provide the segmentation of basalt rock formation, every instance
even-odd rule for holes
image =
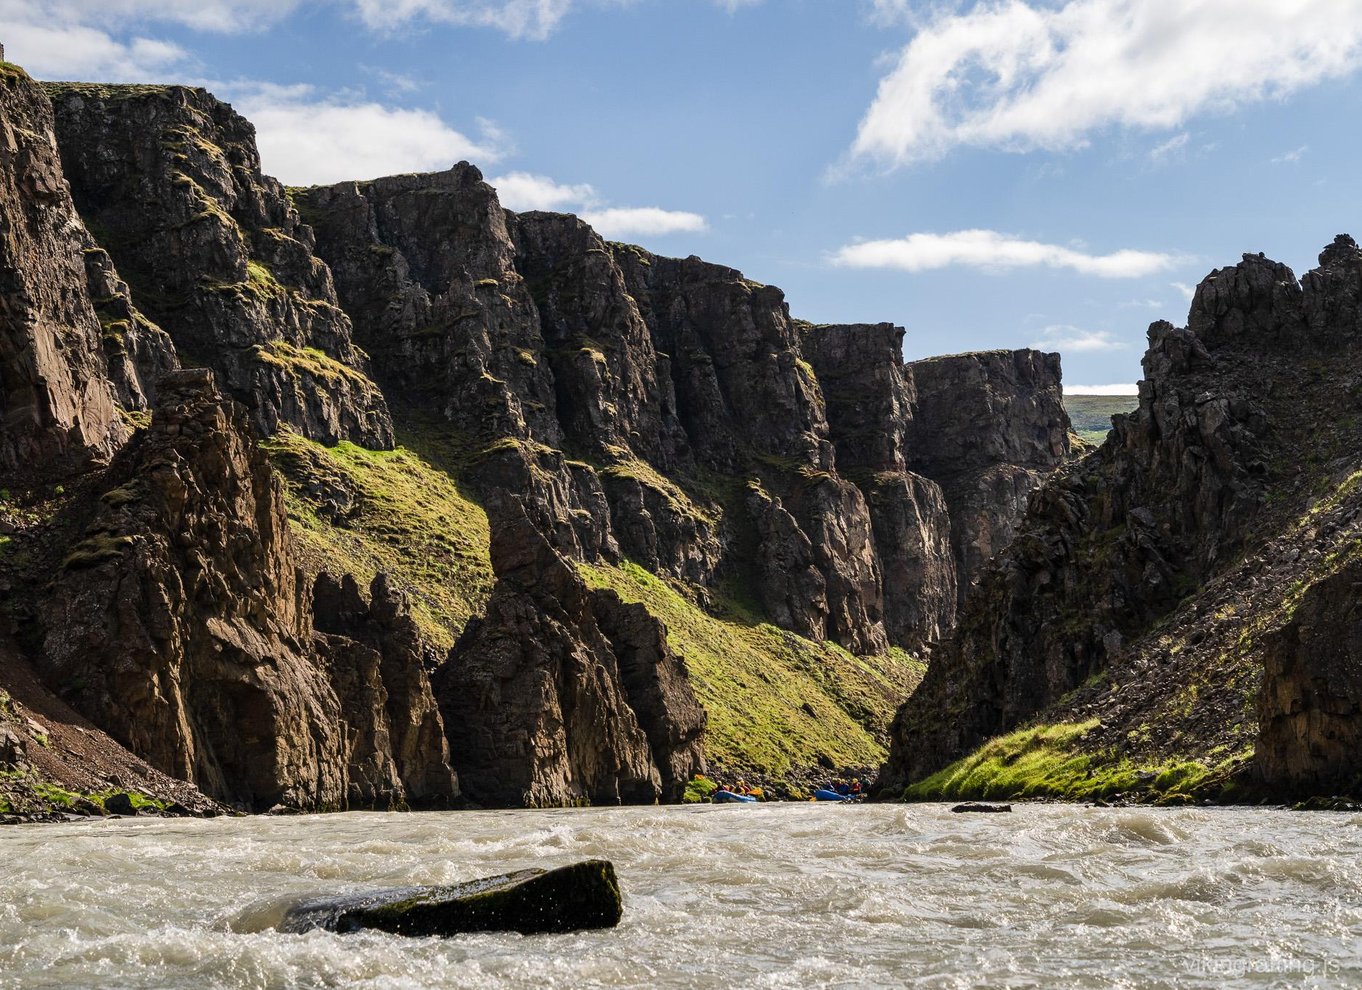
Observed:
[[[575,216],[506,212],[474,167],[292,191],[262,173],[250,123],[200,89],[36,83],[7,66],[0,79],[0,583],[0,689],[27,671],[160,778],[184,782],[174,801],[305,808],[443,806],[463,798],[485,805],[677,800],[706,759],[706,698],[768,690],[780,713],[750,709],[765,720],[834,721],[797,769],[812,773],[825,752],[878,753],[890,694],[916,678],[902,653],[943,637],[953,623],[962,573],[1006,540],[1027,484],[1065,458],[1067,422],[1051,399],[1058,365],[1030,354],[959,358],[960,409],[918,384],[890,324],[812,328],[791,318],[783,294],[730,268],[607,242]],[[446,558],[440,569],[398,556],[412,516],[437,497],[458,508],[423,517],[422,539]],[[483,582],[455,613],[447,606],[452,572]],[[746,666],[740,675],[703,631],[717,627]],[[0,737],[6,760],[28,741]],[[286,489],[270,457],[288,465]]]
[[[1282,795],[1355,785],[1359,765],[1350,735],[1358,698],[1348,597],[1357,549],[1359,438],[1350,426],[1358,385],[1355,369],[1362,288],[1362,250],[1341,235],[1303,279],[1261,255],[1245,255],[1241,264],[1212,272],[1196,291],[1186,329],[1161,322],[1151,325],[1137,412],[1119,417],[1105,445],[1034,492],[1011,546],[991,562],[965,605],[956,634],[934,657],[926,679],[897,717],[886,783],[892,788],[935,771],[991,737],[1032,720],[1093,722],[1083,746],[1106,760],[1163,761],[1218,753],[1235,761],[1240,777]],[[1256,751],[1257,772],[1245,770]]]
[[[238,413],[218,397],[207,369],[166,375],[151,426],[116,457],[81,537],[64,558],[47,610],[42,672],[82,712],[159,770],[197,784],[206,794],[246,805],[341,806],[346,775],[337,734],[341,714],[335,695],[308,656],[309,621],[290,551],[291,541],[279,486],[263,453],[247,437]]]
[[[885,624],[890,640],[908,646],[938,639],[954,625],[958,576],[951,534],[952,517],[939,484],[909,469],[910,460],[926,453],[915,449],[912,432],[919,405],[913,368],[902,363],[903,329],[890,324],[807,326],[801,342],[823,388],[839,469],[858,484],[866,499],[882,570]],[[930,409],[929,413],[954,415],[943,409]]]
[[[84,528],[64,558],[45,610],[40,672],[80,711],[162,772],[193,783],[216,799],[247,807],[386,807],[446,800],[458,793],[424,669],[425,651],[398,598],[377,578],[366,606],[351,582],[323,583],[312,596],[301,586],[279,482],[239,407],[218,395],[207,368],[163,375],[150,425],[119,453],[98,485],[101,493],[91,506],[77,500],[70,514]],[[314,598],[319,631],[313,634]]]
[[[75,211],[53,143],[51,106],[37,85],[19,70],[0,70],[0,286],[0,426],[0,470],[57,473],[92,458],[107,459],[126,435],[109,378],[99,316],[86,286],[85,249],[91,245]]]
[[[493,503],[492,563],[499,580],[484,616],[471,622],[437,676],[436,688],[464,791],[471,800],[484,805],[545,807],[581,803],[650,803],[661,797],[676,801],[691,775],[705,767],[699,744],[705,716],[690,691],[684,667],[667,647],[665,630],[645,612],[627,608],[609,591],[590,591],[570,563],[553,548],[517,498],[505,497]]]
[[[354,344],[349,318],[339,309],[328,269],[313,256],[311,236],[278,181],[261,174],[252,125],[205,91],[180,87],[112,87],[78,84],[49,84],[64,169],[80,212],[135,291],[140,306],[173,336],[177,350],[217,370],[228,391],[251,410],[253,425],[265,435],[288,423],[304,435],[328,442],[346,439],[371,447],[391,447],[393,430],[382,394],[367,377],[367,360]]]
[[[939,483],[949,510],[958,577],[958,598],[963,602],[984,564],[1010,543],[1031,493],[1068,459],[1070,425],[1061,396],[1059,356],[1030,350],[984,352],[925,359],[909,365],[915,386],[914,415],[906,425],[904,444],[911,469]]]

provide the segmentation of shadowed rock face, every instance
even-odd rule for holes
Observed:
[[[462,788],[470,800],[483,805],[546,807],[580,803],[653,803],[666,792],[672,798],[702,766],[703,712],[691,693],[682,667],[670,653],[660,624],[622,606],[614,594],[589,590],[570,563],[554,550],[517,499],[500,498],[491,505],[493,566],[498,580],[484,616],[471,622],[434,681]]]
[[[46,612],[45,675],[81,711],[154,766],[224,800],[249,806],[340,807],[347,780],[338,727],[342,715],[335,694],[307,653],[310,631],[292,554],[281,489],[265,457],[252,440],[240,411],[221,400],[206,369],[171,373],[164,378],[151,428],[119,453],[81,539],[66,556]]]
[[[300,808],[386,807],[444,803],[458,794],[424,667],[427,653],[401,599],[378,577],[365,604],[352,580],[323,579],[311,597],[302,589],[280,485],[240,408],[220,397],[206,368],[163,375],[150,427],[120,452],[97,487],[102,496],[71,511],[84,522],[82,537],[69,548],[44,612],[43,674],[73,705],[153,766],[223,801],[259,810],[277,804]]]
[[[1133,680],[1153,681],[1158,666],[1179,662],[1144,633],[1183,601],[1177,624],[1167,631],[1194,652],[1203,640],[1224,641],[1222,627],[1235,608],[1196,608],[1197,595],[1249,553],[1294,554],[1318,528],[1349,524],[1328,511],[1294,537],[1297,515],[1314,505],[1313,491],[1334,489],[1351,468],[1348,457],[1306,469],[1300,454],[1322,442],[1321,424],[1348,414],[1362,252],[1343,237],[1321,255],[1321,267],[1297,283],[1290,270],[1259,255],[1245,255],[1240,265],[1212,272],[1195,293],[1186,330],[1159,321],[1150,327],[1138,410],[1118,418],[1106,444],[1037,491],[1011,546],[986,569],[950,643],[934,657],[927,678],[897,716],[886,782],[893,787],[939,768],[991,736],[1015,727],[1104,670],[1131,662]],[[1350,746],[1343,735],[1328,743],[1337,716],[1354,703],[1347,669],[1351,614],[1340,605],[1325,623],[1326,604],[1341,601],[1340,585],[1331,580],[1309,594],[1300,608],[1320,619],[1321,629],[1304,616],[1268,637],[1255,625],[1225,649],[1249,653],[1266,667],[1267,686],[1259,703],[1266,775],[1275,781],[1340,780],[1349,774],[1337,755]],[[1243,592],[1263,601],[1252,614],[1269,628],[1281,613],[1265,580],[1279,561],[1246,562]],[[1314,567],[1303,564],[1292,573],[1304,587],[1329,573],[1323,556]],[[1344,430],[1332,439],[1340,451],[1352,450],[1352,433]],[[1270,490],[1280,507],[1265,515]]]
[[[427,671],[437,665],[436,651],[422,640],[405,596],[391,585],[386,574],[378,573],[370,584],[367,603],[351,574],[338,579],[327,573],[319,575],[313,589],[313,616],[319,655],[326,659],[354,737],[352,745],[371,750],[375,779],[384,785],[361,786],[351,770],[351,805],[358,806],[381,804],[424,806],[445,806],[460,793],[452,768],[443,723],[432,693]],[[360,690],[358,699],[346,703],[355,694],[341,689],[342,682]]]
[[[952,627],[956,610],[956,566],[951,540],[951,520],[943,493],[936,483],[909,470],[909,436],[913,427],[917,397],[912,373],[902,362],[903,329],[889,324],[808,326],[803,331],[802,344],[822,386],[839,469],[855,481],[865,496],[882,574],[884,624],[891,643],[914,646],[937,639]]]
[[[261,174],[253,126],[203,90],[176,87],[46,84],[55,108],[57,138],[64,168],[81,214],[134,288],[139,305],[172,334],[179,351],[216,370],[227,391],[249,409],[254,427],[267,436],[286,423],[307,436],[330,444],[343,439],[378,449],[392,446],[392,428],[383,396],[367,376],[367,359],[353,344],[349,317],[339,309],[328,269],[312,255],[313,238],[277,181]]]
[[[1311,588],[1288,623],[1264,642],[1264,677],[1258,703],[1259,732],[1254,761],[1261,780],[1273,793],[1294,796],[1362,794],[1362,613],[1359,609],[1362,566],[1354,563]]]
[[[60,161],[49,139],[52,128],[51,106],[39,87],[19,71],[0,72],[0,409],[0,470],[54,473],[91,459],[106,460],[126,436],[118,411],[103,349],[100,319],[87,290],[82,251],[92,244],[77,216],[62,174]]]
[[[904,443],[910,468],[940,484],[949,510],[958,574],[958,598],[963,602],[986,562],[1011,542],[1031,493],[1068,459],[1070,423],[1062,403],[1059,356],[1030,350],[984,352],[926,359],[907,366],[916,388],[912,419],[906,425]]]

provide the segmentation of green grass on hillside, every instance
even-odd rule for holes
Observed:
[[[1172,761],[1157,765],[1137,765],[1111,751],[1084,750],[1083,743],[1085,735],[1099,724],[1095,721],[1044,725],[1021,729],[990,741],[968,756],[905,789],[905,800],[942,800],[1036,798],[1090,800],[1120,795],[1177,804],[1197,796],[1215,796],[1221,792],[1234,769],[1249,756],[1248,752],[1233,755],[1212,766],[1198,761]]]
[[[486,513],[465,495],[451,477],[425,457],[404,446],[392,451],[372,451],[344,442],[329,448],[284,429],[264,445],[286,479],[288,509],[305,565],[310,571],[350,572],[366,584],[379,571],[386,571],[412,599],[413,614],[425,635],[437,647],[447,650],[469,617],[481,611],[494,584],[490,563],[490,535]],[[326,503],[336,500],[336,492],[349,497],[352,505],[338,522]]]
[[[578,565],[589,585],[614,589],[625,601],[642,603],[667,626],[670,645],[685,658],[694,689],[709,715],[707,756],[728,771],[755,770],[774,777],[815,768],[822,762],[841,767],[878,765],[884,758],[888,724],[896,707],[920,681],[924,666],[900,650],[878,658],[858,658],[832,644],[818,644],[760,622],[735,606],[724,619],[706,613],[672,586],[637,565],[626,563],[619,567]]]
[[[1095,445],[1102,444],[1111,428],[1111,416],[1128,413],[1138,408],[1138,395],[1066,395],[1063,401],[1075,432],[1084,440]]]

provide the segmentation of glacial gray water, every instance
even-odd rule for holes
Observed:
[[[1144,810],[1021,805],[1013,815],[953,815],[943,806],[768,805],[649,809],[326,816],[202,821],[124,820],[0,829],[0,988],[318,988],[857,987],[1277,987],[1362,985],[1362,815],[1235,810]],[[442,940],[363,934],[234,934],[223,923],[259,899],[395,885],[451,882],[529,866],[553,866],[589,856],[613,859],[625,892],[625,919],[617,930],[556,936],[481,935]]]

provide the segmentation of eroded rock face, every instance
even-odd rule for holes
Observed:
[[[613,597],[591,592],[570,564],[548,542],[517,499],[505,496],[491,505],[493,566],[498,579],[484,616],[471,622],[435,678],[435,686],[463,791],[475,803],[494,806],[557,806],[589,801],[594,804],[651,803],[664,794],[659,765],[667,768],[668,788],[673,791],[700,768],[702,714],[659,629],[651,633]],[[598,608],[619,637],[618,645],[604,632]],[[632,704],[630,684],[638,691],[638,704]],[[661,712],[658,700],[673,702]]]
[[[559,418],[568,446],[607,463],[634,455],[665,471],[672,469],[687,451],[687,439],[677,419],[668,363],[659,354],[610,248],[590,226],[573,215],[534,212],[517,215],[512,222],[517,264],[537,305],[542,331],[558,397]]]
[[[370,749],[371,778],[384,786],[361,787],[351,759],[351,806],[383,805],[444,806],[459,795],[458,784],[452,769],[442,720],[432,692],[427,671],[439,662],[434,650],[423,641],[404,595],[391,585],[386,574],[379,573],[370,584],[367,603],[352,575],[337,577],[323,572],[313,587],[313,618],[319,641],[319,651],[355,690],[346,691],[332,674],[346,719],[357,735],[354,744]]]
[[[297,576],[280,486],[262,452],[255,446],[241,412],[218,396],[208,370],[174,371],[163,378],[152,426],[121,453],[109,469],[105,493],[91,514],[82,540],[69,550],[46,609],[43,674],[81,711],[150,764],[222,800],[260,809],[280,802],[299,807],[341,807],[345,797],[346,769],[340,737],[341,712],[333,689],[308,654],[311,629]]]
[[[695,259],[666,259],[632,247],[615,251],[628,288],[651,332],[657,349],[668,356],[678,414],[696,458],[717,470],[744,470],[751,450],[825,470],[831,469],[832,450],[821,396],[814,375],[801,356],[797,333],[781,290],[746,280],[739,271]]]
[[[58,144],[78,208],[133,289],[139,306],[171,333],[179,350],[216,370],[229,393],[249,408],[254,427],[267,436],[286,423],[308,437],[329,443],[344,439],[374,448],[392,447],[392,426],[382,394],[369,378],[366,356],[354,346],[349,318],[339,309],[328,268],[312,254],[313,237],[277,181],[261,174],[253,126],[205,91],[180,87],[46,84],[55,108]]]
[[[477,169],[465,162],[446,172],[395,177],[314,188],[300,194],[297,201],[316,231],[318,250],[331,266],[342,305],[354,317],[358,342],[374,357],[376,374],[386,389],[410,402],[429,408],[472,435],[532,440],[559,449],[562,445],[553,385],[537,311],[514,262],[515,251],[503,209]]]
[[[908,365],[916,390],[912,419],[907,424],[905,441],[909,468],[939,483],[950,511],[957,566],[959,600],[963,601],[986,562],[1011,542],[1031,493],[1068,459],[1070,423],[1062,401],[1059,355],[1027,350],[982,352],[927,359]]]
[[[1306,441],[1298,396],[1285,396],[1272,382],[1287,366],[1310,360],[1305,314],[1335,306],[1337,296],[1327,287],[1345,276],[1362,282],[1362,252],[1342,258],[1326,250],[1321,270],[1298,284],[1288,269],[1257,255],[1246,255],[1241,265],[1213,272],[1196,291],[1187,330],[1160,321],[1150,327],[1138,410],[1116,419],[1113,433],[1099,450],[1058,474],[1036,493],[1010,547],[988,567],[965,605],[956,635],[933,659],[925,681],[896,717],[885,782],[891,788],[934,771],[986,739],[1020,724],[1121,657],[1123,647],[1236,559],[1259,516],[1274,464],[1294,463],[1294,451]],[[1037,430],[1024,439],[1043,452],[1047,442]]]
[[[89,242],[72,202],[52,140],[53,126],[50,104],[38,86],[19,70],[0,70],[0,413],[0,470],[55,473],[91,459],[106,460],[126,436],[108,375],[100,321],[87,291],[82,252]]]
[[[903,329],[889,324],[804,326],[802,336],[803,350],[814,367],[825,396],[829,426],[836,450],[838,468],[859,486],[867,503],[881,574],[884,625],[890,642],[911,647],[939,638],[953,626],[956,610],[956,571],[949,515],[943,493],[936,483],[907,469],[910,439],[917,400],[913,377],[902,361]]]
[[[1362,580],[1362,566],[1354,563],[1309,589],[1289,623],[1269,635],[1263,645],[1264,672],[1257,708],[1259,731],[1254,757],[1259,780],[1277,795],[1296,797],[1362,794],[1362,612],[1358,593]]]

